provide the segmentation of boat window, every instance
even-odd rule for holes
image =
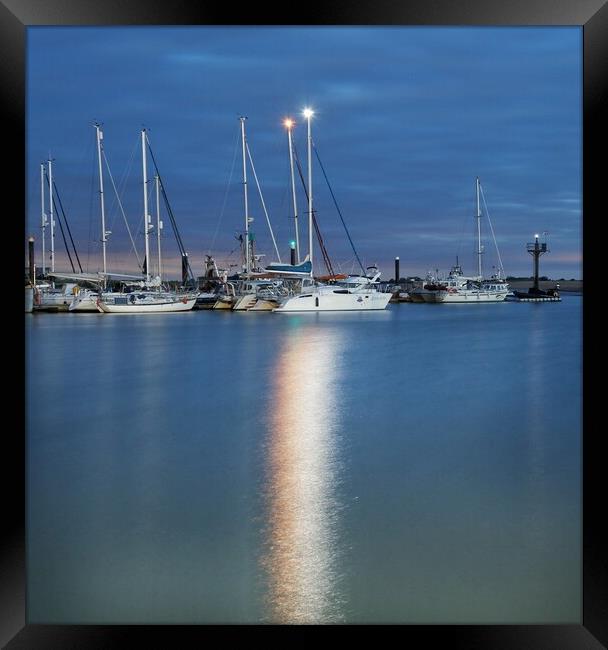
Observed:
[[[346,289],[337,289],[339,290],[334,290],[333,293],[340,294],[347,294],[350,292]]]
[[[312,296],[312,294],[307,294],[303,295],[300,295],[299,298],[313,297]]]

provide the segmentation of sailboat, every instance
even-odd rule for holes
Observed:
[[[150,250],[149,239],[152,228],[152,218],[148,211],[147,145],[148,143],[146,129],[141,130],[144,208],[144,231],[145,251],[144,268],[145,278],[138,282],[124,282],[124,292],[116,293],[100,293],[96,302],[98,310],[105,313],[143,313],[166,312],[179,312],[192,310],[198,295],[198,291],[177,292],[164,290],[162,286],[161,273],[161,257],[160,234],[161,227],[159,193],[160,181],[158,173],[156,177],[157,221],[158,259],[159,273],[155,278],[151,277],[149,270]]]
[[[49,157],[46,170],[43,162],[40,166],[41,195],[42,271],[42,281],[36,282],[33,288],[33,311],[67,312],[74,298],[80,289],[80,283],[94,283],[100,280],[96,274],[88,274],[83,272],[78,255],[56,185],[53,179],[53,159]],[[55,219],[55,197],[63,214],[62,221],[57,213],[58,221],[69,261],[72,267],[72,273],[56,271],[55,266],[55,227],[57,223]],[[45,232],[47,226],[50,226],[50,269],[46,265]],[[81,271],[77,272],[68,246],[68,237],[71,244],[76,261]],[[47,190],[49,199],[49,215],[46,214],[46,198]]]
[[[105,212],[105,204],[104,181],[102,159],[106,155],[103,151],[103,133],[98,123],[93,124],[96,131],[96,144],[98,161],[101,228],[102,260],[102,271],[96,275],[67,277],[79,283],[73,289],[74,296],[69,306],[69,311],[76,312],[99,312],[97,303],[99,296],[103,293],[107,299],[113,293],[119,293],[108,290],[107,283],[109,279],[128,281],[139,280],[139,277],[122,274],[107,273],[107,247],[108,237],[112,232],[106,229]],[[120,204],[120,198],[117,192],[117,198]]]
[[[488,279],[484,279],[482,271],[482,264],[483,248],[481,242],[481,220],[480,197],[481,187],[479,178],[476,178],[477,226],[477,241],[478,275],[473,277],[464,277],[460,266],[453,267],[447,279],[435,288],[422,294],[425,302],[434,303],[451,303],[474,304],[504,301],[509,291],[509,287],[503,276],[502,264],[495,239],[494,240],[499,260],[499,271]],[[486,208],[486,215],[489,219]]]
[[[285,299],[272,312],[277,313],[309,312],[330,311],[358,311],[381,310],[386,309],[392,294],[379,291],[378,286],[379,270],[370,277],[366,276],[353,276],[353,282],[336,282],[332,284],[316,284],[306,287],[302,281],[301,292]],[[310,280],[313,276],[313,216],[312,150],[311,119],[314,113],[309,107],[302,112],[307,122],[308,168],[308,254],[305,262],[310,264]]]
[[[72,292],[76,284],[65,282],[55,286],[54,276],[55,272],[55,228],[53,182],[53,160],[50,156],[47,161],[46,184],[44,162],[40,166],[42,230],[42,275],[48,280],[36,283],[33,294],[33,311],[67,311],[73,296]],[[50,271],[47,272],[46,264],[45,233],[46,225],[50,225]],[[45,203],[45,187],[48,183],[49,214],[47,218]]]
[[[276,254],[280,261],[280,256],[251,155],[245,132],[245,125],[246,117],[239,117],[241,137],[243,181],[245,230],[238,238],[241,243],[241,249],[243,260],[243,270],[236,279],[226,285],[226,291],[218,299],[214,305],[214,309],[231,309],[235,311],[270,311],[279,304],[279,298],[286,295],[282,288],[282,280],[272,277],[265,269],[261,268],[261,259],[263,255],[254,253],[254,238],[249,226],[254,221],[249,212],[247,161],[249,161],[265,215]]]

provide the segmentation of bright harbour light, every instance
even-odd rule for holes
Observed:
[[[535,238],[537,238],[538,240],[539,236],[538,234],[537,234],[535,234]]]
[[[308,108],[305,108],[303,112],[304,117],[308,119],[312,117],[314,113],[312,109]]]
[[[295,122],[291,119],[289,118],[286,118],[283,123],[284,125],[287,129],[291,129],[293,127],[294,123]]]

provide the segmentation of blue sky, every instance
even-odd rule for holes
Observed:
[[[532,261],[524,247],[534,234],[546,232],[551,252],[541,259],[541,273],[556,278],[582,278],[581,119],[581,30],[577,27],[506,28],[416,27],[29,27],[28,32],[27,120],[28,234],[35,234],[40,256],[40,163],[52,155],[54,175],[83,266],[100,269],[100,220],[94,122],[103,123],[105,150],[140,252],[143,248],[140,129],[146,127],[184,243],[196,274],[201,272],[204,253],[212,252],[222,267],[239,262],[235,236],[243,227],[243,195],[238,116],[247,115],[247,137],[277,241],[285,259],[293,233],[287,137],[281,121],[288,115],[296,120],[294,135],[300,159],[306,163],[306,124],[300,113],[306,105],[314,108],[313,138],[358,252],[365,264],[378,263],[385,279],[392,277],[394,256],[400,256],[402,275],[423,275],[430,269],[448,270],[458,255],[465,272],[475,272],[475,177],[479,175],[506,274],[531,275]],[[335,268],[356,273],[353,254],[319,167],[314,167],[313,188],[319,225]],[[106,173],[106,211],[112,235],[108,244],[109,268],[134,273],[137,265]],[[276,259],[250,170],[249,198],[259,252],[269,261]],[[178,276],[177,249],[166,216],[163,250],[169,275]],[[491,237],[485,241],[484,267],[489,271],[497,262]],[[305,241],[305,197],[300,187],[298,197],[301,221],[300,238]],[[69,270],[58,231],[56,268]],[[317,249],[315,271],[325,272]]]

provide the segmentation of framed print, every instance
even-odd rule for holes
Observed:
[[[515,3],[412,2],[403,7],[319,4],[282,10],[239,10],[214,4],[31,2],[4,0],[0,6],[2,99],[7,117],[6,191],[15,204],[4,216],[12,231],[11,253],[25,243],[33,305],[16,337],[24,342],[24,428],[8,429],[7,522],[2,554],[2,643],[11,648],[127,646],[146,638],[158,645],[198,644],[209,633],[373,626],[373,633],[397,630],[409,642],[472,648],[602,648],[608,641],[599,418],[591,418],[596,388],[587,378],[597,362],[591,349],[598,238],[592,234],[602,203],[608,12],[604,1]],[[583,302],[582,276],[590,283]]]

